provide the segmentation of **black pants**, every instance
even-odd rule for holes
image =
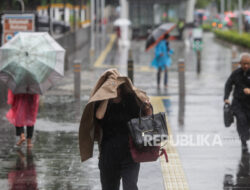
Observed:
[[[128,144],[126,145],[120,145],[120,144],[113,141],[114,142],[103,142],[101,146],[101,152],[99,160],[100,178],[101,178],[102,190],[119,190],[120,185],[120,181],[122,178],[123,190],[138,190],[137,184],[140,165],[139,163],[135,163],[132,159],[128,146]]]
[[[246,108],[242,103],[237,100],[234,100],[232,106],[235,117],[236,115],[237,125],[237,130],[240,137],[243,142],[247,140],[249,140],[250,134],[250,109]]]
[[[32,138],[34,129],[34,126],[27,126],[26,128],[27,134],[27,138],[30,139]],[[16,127],[16,136],[20,136],[23,132],[24,134],[24,127]]]
[[[168,83],[168,70],[166,65],[164,72],[164,85],[166,86]],[[162,68],[158,68],[157,77],[157,85],[159,86],[160,85],[161,77]]]

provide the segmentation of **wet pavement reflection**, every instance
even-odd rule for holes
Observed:
[[[33,155],[31,150],[27,150],[26,156],[22,151],[23,150],[17,150],[16,153],[16,161],[15,165],[12,170],[8,173],[8,177],[9,189],[12,190],[38,190],[37,177],[36,171],[36,167],[33,160]]]
[[[241,159],[238,165],[238,169],[237,173],[233,174],[225,174],[224,179],[224,190],[229,190],[233,189],[235,190],[250,189],[250,154],[248,153],[246,153],[241,155]]]

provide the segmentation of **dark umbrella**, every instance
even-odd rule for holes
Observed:
[[[153,30],[153,32],[151,33],[147,39],[146,44],[146,51],[147,51],[153,47],[160,41],[165,37],[163,36],[171,32],[176,26],[176,24],[174,23],[166,23],[161,25],[160,26]]]

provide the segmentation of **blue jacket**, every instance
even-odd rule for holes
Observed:
[[[158,69],[159,68],[165,69],[165,66],[170,67],[170,66],[172,62],[170,55],[171,55],[175,52],[174,51],[170,49],[171,50],[167,51],[168,49],[166,42],[166,40],[161,40],[157,45],[155,48],[155,57],[151,63],[152,66]],[[160,55],[162,54],[163,56]]]

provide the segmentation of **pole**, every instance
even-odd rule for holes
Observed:
[[[129,45],[128,27],[128,25],[123,25],[125,26],[120,26],[121,36],[121,42],[122,42],[121,44],[125,45]],[[120,18],[123,18],[128,19],[128,5],[127,0],[120,0],[121,11]]]
[[[64,21],[63,33],[65,33],[66,29],[66,0],[63,0],[63,23]]]
[[[105,4],[105,0],[101,0],[101,24],[102,28],[101,26],[102,31],[104,31],[104,16]]]
[[[186,19],[186,23],[189,24],[193,24],[194,20],[194,14],[195,4],[195,0],[188,0],[187,4]]]
[[[224,0],[221,0],[221,16],[222,22],[224,19],[225,5],[225,4]]]
[[[99,26],[100,22],[99,24],[100,20],[100,12],[99,14],[100,8],[100,4],[99,0],[96,0],[96,24],[97,30],[95,30],[99,32],[100,28],[100,24]]]
[[[238,24],[239,29],[239,33],[242,34],[242,0],[238,0],[239,11]]]
[[[16,0],[21,4],[21,9],[23,14],[25,11],[25,6],[23,0]]]
[[[82,26],[82,0],[80,0],[79,13],[79,19],[78,28],[81,28]]]
[[[80,99],[81,95],[81,61],[79,60],[74,60],[74,94],[75,100],[76,120],[79,120],[80,116],[80,114],[79,114],[81,110],[81,97]]]
[[[227,0],[227,11],[231,11],[231,7],[232,3],[231,0]]]
[[[179,59],[178,62],[179,79],[179,94],[183,96],[185,95],[185,64],[184,59]]]
[[[49,29],[49,33],[52,34],[53,30],[52,32],[53,29],[52,28],[51,15],[51,0],[47,0],[48,4],[48,15]]]
[[[76,13],[76,0],[73,0],[73,30],[75,33],[76,29],[76,18],[77,20]]]
[[[200,74],[201,70],[201,51],[199,50],[196,51],[197,57],[197,73]]]
[[[232,59],[236,59],[237,57],[237,51],[236,46],[233,46],[232,49]]]
[[[127,73],[129,78],[130,78],[133,84],[134,81],[134,76],[133,78],[134,74],[134,64],[132,56],[132,51],[133,50],[129,49],[129,53],[127,65]]]
[[[91,0],[91,6],[90,4],[91,8],[91,46],[90,51],[91,55],[93,55],[95,48],[95,34],[94,30],[95,20],[94,21],[95,17],[95,0]]]
[[[236,70],[239,66],[239,61],[237,59],[233,59],[232,62],[232,71]]]
[[[79,60],[74,60],[74,94],[75,100],[79,100],[80,99],[81,89],[80,91],[81,85],[81,61]]]
[[[179,86],[179,105],[178,120],[180,125],[183,125],[184,123],[185,101],[185,64],[184,59],[179,59],[178,62],[178,70]]]

